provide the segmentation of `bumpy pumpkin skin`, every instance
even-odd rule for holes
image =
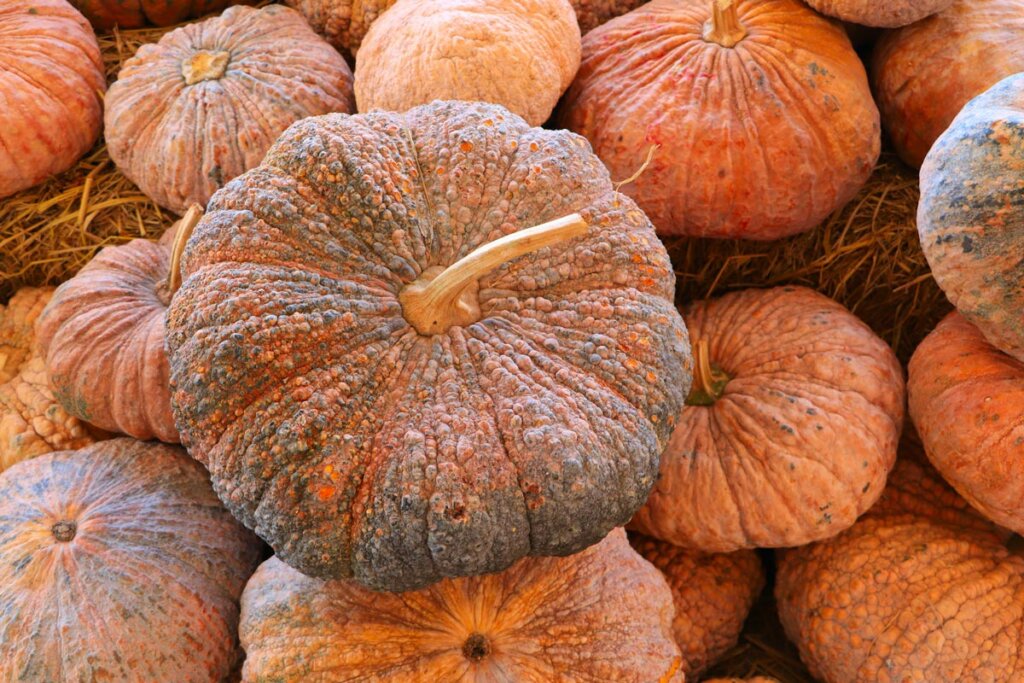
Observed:
[[[142,440],[153,439],[173,443],[180,441],[170,404],[170,374],[165,347],[165,315],[171,296],[167,286],[171,247],[138,238],[124,245],[106,247],[74,277],[60,285],[41,317],[36,330],[56,399],[71,414],[105,430],[126,434]]]
[[[72,450],[84,447],[96,441],[83,423],[66,412],[55,399],[48,383],[44,360],[37,356],[24,365],[17,376],[5,384],[0,384],[0,471],[5,470],[17,462],[58,450]]]
[[[146,25],[167,26],[176,24],[188,19],[220,11],[229,5],[243,3],[254,4],[248,0],[70,0],[97,29],[108,30],[118,25],[121,29],[142,27]]]
[[[891,140],[900,157],[913,167],[920,167],[930,148],[968,102],[1007,76],[1024,70],[1024,0],[957,0],[948,9],[919,22],[886,34],[877,44],[872,59],[872,74],[878,105]]]
[[[877,500],[895,460],[903,421],[905,396],[902,368],[890,348],[843,306],[812,290],[793,286],[764,290],[746,290],[689,306],[683,313],[694,345],[706,339],[711,363],[730,378],[711,405],[685,405],[661,461],[661,474],[648,502],[630,524],[638,530],[674,544],[710,552],[728,552],[742,548],[795,546],[833,536],[849,526]]]
[[[263,564],[248,583],[242,598],[241,642],[247,653],[243,681],[299,680],[422,681],[485,682],[503,680],[531,683],[554,681],[634,681],[638,683],[682,681],[681,658],[671,635],[672,596],[661,575],[631,549],[622,530],[616,530],[598,544],[567,558],[526,558],[499,574],[443,581],[427,589],[402,594],[374,593],[350,581],[325,581],[306,577],[273,557]]]
[[[917,681],[1018,681],[1024,679],[1024,647],[1019,636],[1024,626],[1024,558],[1006,549],[1006,535],[972,511],[931,469],[901,458],[879,503],[849,530],[829,541],[779,553],[776,593],[780,616],[788,636],[796,643],[813,676],[827,683],[863,683]]]
[[[849,22],[861,25],[882,28],[895,28],[914,23],[948,8],[955,0],[886,0],[882,3],[875,0],[807,0],[807,4],[821,13]]]
[[[737,643],[746,617],[765,584],[765,576],[760,560],[754,551],[745,550],[727,554],[699,554],[646,536],[635,535],[630,538],[633,548],[663,573],[672,592],[675,609],[673,632],[682,653],[684,674],[695,679],[705,670]]]
[[[19,463],[0,475],[0,605],[0,679],[7,681],[123,681],[127,683],[162,681],[207,683],[222,680],[234,662],[239,596],[259,557],[260,545],[217,501],[204,470],[179,448],[122,438],[102,442],[78,451],[60,451]]]
[[[1017,532],[1024,532],[1024,364],[993,348],[974,326],[954,311],[919,345],[910,362],[908,382],[910,413],[920,435],[929,459],[956,490],[986,517]]]
[[[1024,361],[1024,293],[1019,286],[1024,270],[1017,248],[1024,235],[1024,76],[1011,76],[970,102],[932,148],[921,170],[921,198],[918,211],[918,229],[923,249],[935,279],[958,310],[979,329],[994,346]]]
[[[36,341],[34,329],[37,320],[55,291],[53,287],[25,287],[16,292],[5,307],[0,304],[0,383],[8,382],[16,376],[24,363],[31,359]]]
[[[537,127],[546,121],[580,64],[580,30],[568,0],[438,0],[431,2],[400,0],[372,25],[359,51],[356,64],[356,99],[359,111],[384,110],[401,111],[439,99],[476,100],[501,104]]]
[[[502,570],[524,555],[562,555],[579,551],[626,522],[646,498],[690,381],[691,362],[685,326],[672,305],[674,277],[667,254],[646,218],[627,197],[614,192],[607,172],[582,138],[566,132],[533,129],[501,107],[479,103],[437,102],[405,113],[320,117],[297,123],[282,136],[261,165],[217,194],[184,251],[182,288],[169,309],[168,336],[175,417],[191,453],[209,467],[217,490],[232,512],[271,544],[284,561],[313,576],[354,577],[368,586],[393,590],[418,588],[440,579]],[[483,243],[579,210],[591,225],[586,236],[515,259],[479,280],[481,321],[432,336],[420,336],[405,319],[397,294],[428,267],[451,264]]]
[[[0,155],[0,199],[37,184],[51,175],[67,170],[94,144],[102,128],[102,94],[106,85],[98,44],[92,29],[80,13],[64,0],[5,0],[0,6]]]
[[[213,192],[226,182],[258,164],[277,136],[295,120],[324,113],[354,111],[351,71],[341,56],[313,32],[300,14],[286,7],[272,5],[259,10],[248,7],[231,7],[221,15],[182,27],[165,35],[158,43],[144,45],[122,68],[106,99],[105,126],[108,151],[120,170],[160,205],[180,214],[194,202],[204,206]],[[203,72],[203,62],[219,58],[227,62],[214,62]]]
[[[560,109],[560,125],[587,136],[615,179],[629,178],[640,167],[652,145],[660,146],[648,168],[624,189],[650,217],[660,234],[768,240],[807,231],[854,196],[872,172],[880,151],[880,126],[864,68],[841,26],[819,16],[797,0],[738,0],[735,10],[747,34],[732,48],[702,38],[712,14],[712,0],[655,0],[586,34],[581,68]]]

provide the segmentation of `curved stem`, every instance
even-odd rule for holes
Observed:
[[[693,344],[694,362],[694,371],[693,382],[690,393],[686,400],[686,405],[710,406],[723,394],[725,387],[731,379],[726,373],[712,364],[707,340],[702,339]]]
[[[442,333],[452,326],[470,324],[476,321],[472,316],[479,315],[462,301],[464,293],[476,286],[481,277],[498,266],[533,251],[584,234],[589,226],[579,214],[575,213],[528,229],[512,233],[478,248],[430,279],[421,278],[403,288],[399,296],[405,318],[420,334],[429,335]]]
[[[704,40],[715,43],[727,48],[732,48],[747,36],[747,31],[739,20],[736,4],[739,0],[712,0],[712,18],[705,24],[703,36]]]
[[[182,256],[185,246],[195,227],[204,214],[203,208],[197,204],[193,204],[179,222],[172,246],[170,265],[167,281],[167,291],[169,296],[173,297],[181,285],[181,276],[180,269]]]

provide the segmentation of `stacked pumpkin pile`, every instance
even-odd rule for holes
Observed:
[[[247,681],[695,681],[733,646],[766,580],[761,558],[772,560],[780,620],[812,673],[823,681],[1010,681],[1024,677],[1024,560],[1010,540],[1023,529],[1024,345],[1016,235],[1021,210],[1024,85],[1011,45],[1024,37],[1022,0],[905,2],[754,0],[290,0],[292,5],[91,0],[59,0],[10,0],[0,8],[0,195],[10,195],[70,167],[103,133],[112,162],[155,203],[182,217],[159,238],[107,248],[59,288],[23,288],[0,311],[0,671],[2,680]],[[905,373],[892,349],[844,306],[806,287],[751,288],[676,308],[675,271],[661,237],[773,240],[811,230],[859,192],[877,164],[883,123],[900,157],[921,168],[920,245],[955,311],[921,344],[909,365],[910,426],[904,430]],[[138,49],[106,91],[93,28],[174,22],[221,9]],[[841,23],[825,16],[891,29],[875,47],[873,86]]]

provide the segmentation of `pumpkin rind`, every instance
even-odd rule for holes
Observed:
[[[684,405],[671,440],[662,455],[660,477],[647,503],[630,523],[633,528],[674,544],[710,552],[728,552],[742,548],[794,546],[833,536],[851,525],[879,497],[895,458],[903,421],[905,396],[902,368],[890,348],[863,323],[841,305],[812,290],[797,286],[762,290],[745,290],[689,305],[683,313],[694,345],[707,340],[711,362],[728,375],[720,396],[709,405]]]
[[[205,471],[179,448],[123,438],[101,442],[81,450],[51,453],[15,465],[0,475],[0,655],[0,679],[44,681],[207,682],[222,680],[234,662],[239,595],[258,559],[260,544],[225,511],[211,491]]]
[[[883,28],[895,28],[914,23],[949,7],[955,0],[886,0],[882,3],[875,0],[806,0],[808,5],[820,12],[847,22],[867,26]]]
[[[949,8],[922,21],[887,33],[877,44],[872,57],[872,79],[883,122],[893,145],[901,158],[913,167],[920,167],[932,145],[969,101],[1006,77],[1024,70],[1024,0],[957,0]]]
[[[165,347],[165,316],[170,293],[165,290],[171,248],[146,239],[135,239],[125,245],[106,247],[74,276],[59,287],[40,318],[36,330],[55,397],[68,413],[106,430],[126,434],[142,440],[154,439],[175,444],[179,439],[170,404],[170,374]]]
[[[260,166],[217,193],[184,251],[182,288],[168,311],[168,336],[175,417],[191,453],[207,465],[225,505],[273,546],[284,561],[313,576],[352,577],[372,587],[399,590],[420,587],[443,578],[500,570],[526,554],[563,555],[582,550],[627,520],[646,498],[689,382],[690,360],[686,329],[672,305],[674,277],[667,254],[641,211],[627,198],[614,192],[606,171],[583,139],[566,132],[533,129],[501,107],[480,103],[438,102],[406,112],[311,118],[293,125],[278,141]],[[578,211],[591,226],[586,236],[518,258],[479,280],[480,322],[429,337],[418,335],[405,319],[397,297],[404,286],[435,265],[448,266],[485,242]]]
[[[205,206],[211,194],[226,182],[258,164],[277,136],[295,120],[324,113],[354,111],[351,71],[340,54],[317,36],[297,11],[274,4],[259,10],[244,6],[230,8],[219,16],[187,25],[166,34],[158,43],[144,45],[124,64],[106,98],[105,127],[108,151],[120,170],[160,205],[181,214],[193,202]],[[191,76],[196,81],[189,85],[188,66],[218,57],[226,59],[222,70]]]
[[[726,554],[706,554],[690,551],[646,536],[634,535],[630,540],[635,550],[664,574],[672,593],[675,610],[673,634],[682,652],[684,673],[689,677],[697,677],[736,644],[748,613],[766,583],[761,562],[755,552],[747,550]]]
[[[662,576],[631,549],[622,530],[616,530],[600,543],[568,558],[525,558],[502,573],[444,581],[427,589],[400,594],[374,593],[350,581],[325,581],[304,576],[275,558],[266,561],[253,575],[242,596],[241,642],[247,654],[243,675],[244,681],[355,679],[369,681],[479,681],[510,680],[532,683],[552,681],[682,681],[679,651],[671,637],[672,598]],[[480,644],[476,653],[466,645]]]
[[[24,287],[15,292],[6,307],[0,305],[0,384],[7,382],[15,377],[23,365],[32,357],[36,339],[34,330],[36,321],[53,295],[54,287]]]
[[[220,11],[231,4],[248,3],[252,0],[71,0],[93,25],[100,29],[107,30],[117,26],[122,29],[136,28],[151,24],[158,26],[170,26],[188,19]]]
[[[649,216],[661,234],[769,240],[807,231],[854,196],[872,172],[880,151],[879,121],[864,68],[841,26],[817,15],[797,0],[738,0],[734,6],[745,35],[734,47],[725,47],[703,37],[712,15],[713,0],[654,0],[586,34],[581,67],[559,111],[560,125],[587,136],[615,179],[627,179],[638,170],[653,145],[659,146],[652,162],[636,180],[623,188]]]
[[[79,12],[63,0],[5,0],[0,7],[0,199],[39,183],[49,176],[68,170],[95,142],[102,128],[102,94],[106,85],[98,43],[92,29]]]
[[[372,25],[359,51],[356,66],[355,92],[359,112],[381,109],[401,111],[439,99],[486,101],[504,106],[534,126],[543,124],[572,80],[580,63],[580,30],[568,0],[438,0],[424,3],[419,0],[399,0]]]
[[[994,346],[1024,361],[1024,292],[1020,287],[1024,266],[1017,247],[1024,236],[1024,76],[1016,75],[1005,79],[969,103],[931,149],[921,170],[921,198],[918,211],[918,228],[922,247],[934,277],[951,302]]]
[[[954,311],[919,345],[911,360],[908,385],[910,413],[920,435],[929,460],[955,489],[986,517],[1017,532],[1024,532],[1024,364],[992,347],[975,327]]]
[[[874,683],[878,681],[1017,681],[1024,677],[1024,652],[1019,634],[1024,630],[1024,558],[1006,549],[1006,535],[976,514],[929,468],[901,458],[879,503],[851,528],[832,540],[779,553],[776,593],[782,623],[814,676],[826,683]],[[914,509],[905,508],[905,501],[913,502]]]

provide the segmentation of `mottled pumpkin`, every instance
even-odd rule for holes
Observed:
[[[712,552],[727,552],[742,548],[794,546],[833,536],[851,525],[879,496],[895,460],[903,421],[905,396],[902,368],[890,348],[863,323],[841,305],[816,292],[799,286],[762,290],[745,290],[689,305],[683,312],[695,351],[694,382],[671,439],[662,456],[660,477],[647,503],[631,523],[636,529],[674,544]]]
[[[613,190],[609,175],[583,139],[564,131],[536,129],[501,107],[482,103],[438,102],[406,112],[311,118],[293,125],[277,142],[260,166],[218,192],[185,249],[182,288],[169,309],[168,335],[175,418],[190,452],[210,468],[216,489],[231,511],[272,545],[282,560],[311,575],[333,578],[353,576],[365,585],[392,590],[418,588],[443,578],[502,570],[524,555],[564,555],[584,549],[627,520],[646,499],[691,378],[686,328],[673,306],[674,275],[666,251],[636,204]],[[537,224],[578,211],[583,217],[549,224],[573,235],[476,270],[465,266],[498,245],[532,244]],[[448,304],[422,307],[411,299],[444,284]]]
[[[351,71],[341,55],[315,34],[299,13],[284,6],[272,5],[259,10],[248,7],[232,7],[219,16],[184,26],[164,35],[157,43],[144,45],[124,65],[106,97],[105,134],[109,153],[121,171],[158,204],[180,214],[194,202],[205,206],[211,194],[229,180],[257,165],[276,137],[293,122],[311,115],[354,111]]]
[[[658,146],[652,161],[624,191],[635,199],[662,234],[770,240],[809,230],[854,196],[872,172],[880,151],[880,125],[863,65],[841,26],[818,15],[796,0],[655,0],[588,33],[583,42],[583,64],[560,109],[560,125],[585,135],[616,179],[627,179],[638,170],[652,146]]]
[[[37,320],[55,291],[52,287],[26,287],[16,291],[6,306],[0,305],[0,383],[8,382],[15,377],[23,365],[32,357],[36,340],[34,329]]]
[[[401,111],[439,99],[477,100],[501,104],[533,125],[544,124],[575,74],[580,62],[580,31],[569,0],[437,0],[429,2],[398,0],[370,29],[357,55],[355,93],[360,113],[378,109]]]
[[[952,486],[969,502],[991,520],[1018,532],[1024,532],[1024,364],[992,347],[974,326],[954,311],[943,320],[915,351],[910,363],[908,384],[910,413],[929,459]]]
[[[210,487],[205,471],[179,448],[121,438],[98,443],[77,451],[61,451],[21,462],[0,474],[0,658],[0,681],[95,681],[211,683],[222,680],[235,660],[239,596],[258,559],[261,545],[222,508]]]
[[[98,44],[92,29],[80,13],[64,0],[4,0],[0,5],[0,198],[35,185],[52,175],[68,170],[95,142],[102,128],[102,94],[106,84]]]
[[[169,26],[179,23],[187,19],[221,11],[229,5],[253,1],[251,0],[71,0],[96,28],[107,30],[117,26],[122,29],[142,27],[146,25]]]
[[[161,243],[137,238],[124,245],[106,247],[73,277],[59,286],[37,324],[38,339],[56,399],[72,415],[108,431],[126,434],[139,439],[154,439],[175,444],[179,439],[170,404],[170,376],[165,346],[165,315],[176,285],[171,282],[172,247],[166,239]],[[197,208],[187,216],[186,232],[190,232],[203,212]],[[167,232],[176,234],[180,222]]]
[[[60,450],[73,450],[89,445],[96,440],[83,423],[73,416],[69,415],[55,399],[48,383],[44,360],[37,356],[24,365],[16,376],[6,383],[0,385],[0,472],[18,462],[47,453]]]
[[[760,560],[754,551],[744,550],[727,554],[706,554],[694,552],[644,536],[634,535],[630,540],[635,550],[663,573],[672,592],[675,609],[673,633],[682,653],[684,673],[689,677],[697,677],[737,643],[744,621],[766,581]]]
[[[911,24],[948,8],[955,0],[885,0],[881,3],[877,0],[806,0],[811,7],[822,13],[844,21],[866,26],[885,28],[895,28]]]
[[[769,677],[759,676],[748,678],[722,678],[704,679],[703,683],[781,683],[777,679]]]
[[[879,681],[1024,681],[1024,653],[1019,636],[1024,628],[1024,557],[1006,548],[1007,534],[978,516],[929,468],[901,458],[879,503],[848,531],[828,541],[779,553],[776,591],[779,613],[787,634],[797,645],[813,676],[827,683],[875,683]]]
[[[1011,74],[1024,70],[1024,0],[957,0],[949,8],[924,20],[886,34],[877,44],[872,59],[872,76],[882,119],[894,147],[904,161],[918,168],[934,142],[946,129],[968,101]]]
[[[272,557],[253,575],[242,597],[241,641],[247,655],[243,673],[244,681],[354,680],[377,681],[515,681],[523,683],[558,681],[615,681],[643,683],[682,681],[681,658],[671,635],[672,596],[661,575],[631,549],[623,531],[615,530],[605,540],[578,554],[563,558],[524,558],[503,573],[444,581],[424,590],[399,594],[372,592],[351,581],[325,581],[305,576]]]
[[[918,211],[918,229],[923,249],[934,277],[952,303],[994,346],[1024,361],[1024,292],[1019,284],[1024,275],[1024,265],[1017,248],[1024,235],[1024,74],[1008,77],[969,103],[931,149],[920,172],[921,196]]]

